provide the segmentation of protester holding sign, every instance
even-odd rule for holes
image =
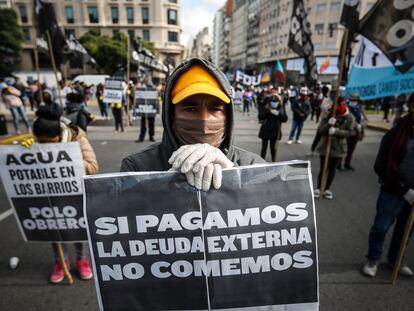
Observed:
[[[367,276],[374,277],[376,274],[386,235],[392,224],[396,221],[392,238],[387,257],[389,263],[392,267],[397,259],[407,221],[414,202],[414,95],[410,95],[408,100],[409,110],[409,114],[401,119],[399,123],[384,136],[381,142],[374,168],[380,180],[381,188],[377,203],[377,210],[375,218],[369,234],[369,245],[366,265],[363,266],[362,273]],[[402,264],[399,271],[400,275],[409,276],[413,276],[413,272],[406,264]]]
[[[35,112],[38,117],[33,124],[33,132],[36,138],[39,143],[65,143],[75,141],[79,142],[83,159],[84,166],[86,174],[90,175],[97,174],[98,170],[98,165],[94,151],[91,146],[84,131],[74,124],[68,124],[62,119],[60,114],[55,111],[42,106]],[[77,260],[76,265],[81,279],[89,279],[93,277],[89,261],[87,257],[84,243],[75,243],[75,245]],[[64,273],[63,268],[58,258],[56,243],[52,243],[55,259],[55,265],[54,270],[50,277],[50,282],[54,283],[58,283],[62,281],[64,277]],[[65,252],[65,256],[68,266],[69,264],[66,250]]]
[[[165,171],[172,168],[180,171],[185,174],[189,183],[199,189],[208,190],[213,182],[215,188],[221,188],[221,170],[228,167],[246,165],[264,162],[259,156],[239,148],[233,146],[233,107],[231,86],[223,73],[209,62],[198,58],[193,58],[181,63],[170,76],[167,82],[164,94],[162,117],[164,132],[162,142],[152,145],[140,153],[129,156],[123,160],[120,171]]]
[[[322,180],[322,176],[325,159],[326,145],[326,140],[329,134],[332,140],[331,149],[329,156],[328,171],[325,188],[323,195],[325,199],[333,199],[333,193],[330,188],[334,179],[336,170],[341,160],[346,154],[347,141],[346,140],[351,134],[354,127],[355,119],[348,111],[345,98],[341,97],[337,100],[339,104],[336,107],[336,117],[332,117],[332,112],[329,117],[322,119],[318,128],[318,133],[322,136],[317,148],[320,155],[320,172],[319,172],[317,188],[314,192],[315,199],[320,197],[320,191]]]

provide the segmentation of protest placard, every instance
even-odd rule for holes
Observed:
[[[154,88],[136,88],[135,95],[135,111],[136,115],[141,116],[155,116],[158,112],[159,107],[158,106],[158,91]]]
[[[105,81],[103,97],[103,102],[108,103],[118,103],[118,104],[122,103],[123,91],[124,89],[122,85],[122,81],[118,80],[106,79]]]
[[[82,184],[81,178],[84,174],[83,159],[78,142],[62,144],[35,144],[29,149],[19,146],[0,146],[0,175],[10,203],[14,210],[15,215],[25,241],[62,242],[82,241],[87,239],[85,218],[83,217]]]
[[[318,310],[318,270],[314,205],[311,187],[310,166],[309,162],[288,162],[278,164],[234,168],[223,171],[223,184],[221,190],[198,191],[187,183],[184,175],[174,172],[154,172],[104,175],[84,178],[85,199],[84,205],[100,310],[229,310]]]

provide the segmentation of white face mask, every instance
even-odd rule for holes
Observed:
[[[358,106],[358,102],[356,101],[350,101],[349,104],[350,107],[357,107]]]

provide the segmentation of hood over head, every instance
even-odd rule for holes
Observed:
[[[172,129],[173,119],[173,111],[174,109],[172,101],[173,101],[172,91],[174,87],[179,80],[180,77],[195,65],[200,66],[213,76],[216,80],[224,94],[226,96],[231,100],[226,106],[226,119],[225,138],[220,148],[227,157],[231,158],[233,151],[233,124],[234,120],[233,109],[233,92],[231,86],[223,72],[222,72],[210,62],[200,58],[192,58],[182,62],[172,73],[168,78],[165,87],[163,97],[162,122],[164,130],[162,144],[164,148],[168,148],[171,153],[180,147],[174,134]]]

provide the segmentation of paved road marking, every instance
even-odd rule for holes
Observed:
[[[101,141],[101,145],[107,145],[107,141],[103,141],[102,143]]]
[[[13,212],[14,212],[12,208],[10,208],[10,209],[0,214],[0,222],[5,219],[9,216],[13,214]]]

